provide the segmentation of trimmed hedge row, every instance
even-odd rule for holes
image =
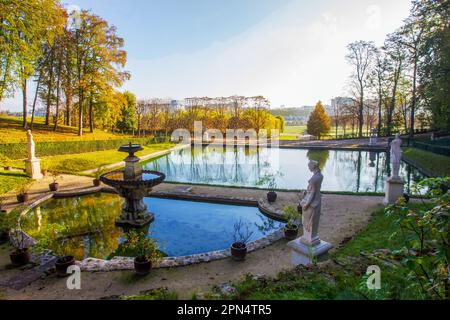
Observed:
[[[438,154],[439,154],[450,157],[450,147],[445,146],[436,144],[427,143],[415,141],[413,141],[413,147]]]
[[[152,143],[156,143],[158,139],[151,137],[145,138],[120,139],[108,140],[73,141],[36,142],[36,156],[39,157],[67,154],[72,154],[108,150],[115,149],[124,144],[127,144],[131,142],[136,144],[147,145]],[[27,158],[27,143],[11,143],[9,144],[0,144],[0,155],[6,156],[8,158],[13,160]]]

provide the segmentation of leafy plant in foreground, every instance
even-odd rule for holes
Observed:
[[[409,271],[409,279],[417,281],[426,298],[439,299],[449,299],[449,265],[450,245],[449,241],[450,217],[450,196],[445,187],[450,181],[450,177],[444,178],[430,178],[417,183],[414,187],[420,195],[425,192],[430,201],[422,200],[422,204],[418,206],[407,205],[403,197],[394,205],[387,207],[385,211],[388,215],[396,217],[396,223],[400,228],[398,232],[402,232],[406,235],[404,248],[396,252],[402,263]]]

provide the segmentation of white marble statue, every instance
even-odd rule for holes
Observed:
[[[314,245],[320,241],[318,234],[318,229],[321,210],[321,199],[322,197],[320,192],[323,179],[323,175],[322,175],[317,161],[309,161],[308,166],[309,170],[314,174],[308,182],[307,192],[305,198],[301,201],[302,211],[303,236],[301,237],[301,241],[306,244]]]
[[[308,182],[308,186],[306,191],[306,195],[300,204],[302,208],[302,213],[303,235],[299,238],[289,242],[288,246],[291,250],[291,263],[294,265],[309,265],[319,261],[324,261],[327,257],[327,253],[333,246],[329,243],[320,239],[318,233],[320,216],[321,214],[321,205],[322,197],[320,192],[323,178],[317,161],[309,161],[308,166],[309,170],[314,174]]]
[[[390,153],[392,168],[392,172],[391,176],[395,178],[399,178],[399,169],[402,156],[402,152],[401,147],[402,141],[400,137],[400,134],[396,133],[395,138],[391,143]]]
[[[33,136],[31,130],[27,130],[27,134],[28,150],[28,158],[29,160],[33,160],[36,159],[35,154],[35,143],[33,140]]]
[[[28,157],[25,161],[25,165],[26,171],[29,177],[36,180],[41,179],[43,178],[40,167],[40,159],[37,159],[35,155],[35,143],[33,140],[33,136],[31,132],[31,130],[27,130],[27,141]]]

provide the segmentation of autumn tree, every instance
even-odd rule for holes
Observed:
[[[321,136],[329,132],[331,128],[331,121],[326,113],[323,105],[320,100],[316,105],[308,120],[307,125],[307,132],[311,135],[316,136],[320,139]]]
[[[0,62],[1,60],[0,75],[0,103],[5,94],[11,94],[14,87],[18,86],[22,89],[23,111],[23,126],[27,127],[28,102],[27,91],[28,81],[30,77],[34,75],[40,61],[45,51],[44,48],[48,46],[52,46],[55,38],[61,33],[64,19],[64,12],[59,1],[55,0],[31,0],[27,1],[7,0],[2,0],[0,4]]]

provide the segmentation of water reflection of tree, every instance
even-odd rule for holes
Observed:
[[[316,161],[319,163],[319,167],[322,171],[323,170],[329,157],[329,150],[308,150],[307,155],[308,158],[311,162],[311,160]]]
[[[257,214],[261,221],[259,223],[255,221],[255,225],[260,232],[264,235],[266,235],[271,232],[275,231],[281,227],[282,223],[267,217],[261,213],[257,213]]]
[[[37,210],[31,211],[24,219],[22,226],[25,231],[32,236],[38,239],[42,235],[46,226],[52,226],[56,225],[63,226],[65,230],[61,237],[50,244],[50,249],[61,251],[61,246],[64,246],[64,251],[73,255],[78,259],[82,259],[89,256],[100,258],[104,258],[117,248],[120,231],[115,225],[115,221],[121,209],[121,199],[116,195],[101,194],[103,195],[93,195],[76,198],[59,199],[51,201],[40,206],[41,220],[41,229],[38,223]]]

